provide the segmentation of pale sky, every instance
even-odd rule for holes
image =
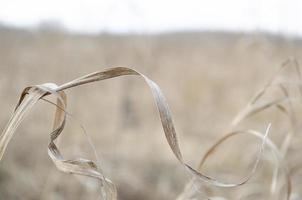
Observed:
[[[196,30],[215,30],[238,31],[267,31],[275,33],[298,35],[302,36],[302,0],[51,0],[47,1],[43,0],[0,0],[0,22],[17,26],[34,26],[44,21],[59,21],[68,29],[72,31],[91,33],[97,33],[102,31],[111,32],[125,32],[148,33],[171,31]]]

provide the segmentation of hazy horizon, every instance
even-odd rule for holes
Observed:
[[[302,26],[298,23],[301,16],[302,2],[295,0],[259,1],[237,0],[233,0],[225,2],[216,0],[212,1],[197,1],[193,0],[181,1],[177,1],[167,0],[163,1],[155,0],[146,0],[142,1],[136,0],[105,0],[99,1],[95,0],[77,1],[64,0],[44,1],[31,0],[27,1],[9,0],[5,0],[0,3],[0,22],[6,25],[25,28],[33,28],[44,23],[52,23],[65,28],[70,32],[83,33],[87,34],[104,32],[113,33],[129,33],[148,34],[172,32],[203,31],[244,32],[263,32],[273,34],[289,36],[302,36]]]

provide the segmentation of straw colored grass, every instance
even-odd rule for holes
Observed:
[[[54,117],[53,127],[49,135],[48,154],[58,170],[67,173],[80,175],[94,178],[98,180],[100,187],[100,195],[102,199],[109,200],[117,199],[117,189],[113,182],[105,176],[101,168],[98,156],[92,143],[90,144],[96,154],[95,161],[83,158],[65,158],[57,144],[58,139],[62,133],[66,124],[66,118],[71,115],[67,110],[68,98],[65,91],[78,86],[121,76],[139,76],[149,86],[158,110],[163,130],[168,144],[175,157],[184,168],[193,178],[178,196],[177,200],[186,199],[281,199],[302,198],[296,186],[302,183],[292,181],[301,168],[301,163],[297,162],[289,163],[287,157],[291,156],[292,151],[296,152],[300,150],[294,142],[299,141],[299,131],[301,127],[299,115],[296,108],[299,104],[302,96],[301,73],[297,62],[292,58],[284,63],[280,69],[255,96],[248,104],[234,119],[224,136],[209,148],[201,159],[200,164],[196,167],[189,165],[185,160],[182,153],[168,104],[159,86],[146,76],[135,70],[123,67],[111,68],[83,76],[59,86],[53,83],[48,83],[27,87],[23,91],[16,107],[0,138],[0,158],[1,160],[11,140],[19,125],[36,104],[38,101],[42,100],[55,106],[56,110]],[[207,162],[224,143],[238,136],[238,135],[249,136],[257,138],[259,142],[254,152],[254,159],[246,159],[248,163],[248,169],[245,175],[234,180],[230,174],[225,174],[221,177],[214,177],[204,172],[203,167]],[[274,134],[274,122],[270,119],[265,120],[265,129],[259,131],[248,124],[248,120],[256,115],[260,115],[272,109],[278,110],[282,122],[286,122],[286,128],[283,132],[281,144],[277,144],[270,136]],[[253,178],[257,176],[258,171],[267,162],[272,163],[272,176],[264,177],[265,183]],[[238,148],[243,157],[251,152],[244,151],[238,143],[236,147],[231,146],[230,148]],[[54,96],[58,101],[54,103],[46,98]],[[290,71],[295,77],[287,77],[285,71]],[[268,185],[269,191],[261,188],[262,183]]]

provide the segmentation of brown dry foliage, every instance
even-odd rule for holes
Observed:
[[[151,80],[136,71],[129,68],[113,68],[90,74],[58,86],[54,84],[44,84],[25,88],[11,119],[1,135],[0,145],[2,157],[9,142],[20,123],[26,115],[41,98],[45,101],[56,107],[55,119],[48,147],[50,157],[58,169],[64,172],[78,174],[97,178],[100,184],[100,189],[99,193],[103,199],[117,199],[116,189],[112,181],[106,178],[100,167],[100,161],[96,155],[96,161],[81,158],[65,159],[58,147],[57,140],[64,128],[67,116],[74,117],[66,111],[67,101],[65,90],[80,85],[124,75],[139,75],[145,80],[151,90],[157,106],[165,135],[168,143],[172,151],[181,164],[194,176],[177,199],[222,199],[283,199],[300,198],[299,179],[300,163],[291,157],[299,154],[298,142],[300,138],[298,132],[300,127],[299,122],[299,102],[302,93],[299,67],[295,60],[290,59],[282,65],[281,69],[256,95],[244,109],[240,112],[227,129],[226,134],[211,147],[206,152],[197,168],[192,167],[184,161],[178,142],[176,133],[167,102],[158,86]],[[240,155],[246,168],[231,172],[221,167],[217,172],[215,168],[205,166],[210,158],[214,157],[224,143],[237,137],[239,135],[261,138],[256,144],[262,144],[254,146],[250,149],[241,151]],[[259,131],[259,121],[253,122],[248,121],[258,115],[260,115],[259,119],[263,126]],[[266,112],[276,109],[277,113],[272,120],[270,115],[266,116]],[[53,96],[57,99],[57,103],[53,103],[45,97]],[[229,158],[220,162],[234,162],[234,158]],[[243,148],[239,146],[231,148],[227,146],[222,150]],[[279,131],[277,140],[271,135]],[[272,131],[267,128],[269,123],[272,123]],[[208,174],[206,171],[211,169],[215,171]],[[281,128],[279,130],[279,122],[283,122]],[[247,143],[253,143],[253,139],[249,139]],[[290,77],[284,72],[289,71]],[[220,154],[217,158],[225,157]],[[272,174],[266,173],[271,170]],[[277,126],[275,120],[278,121]]]

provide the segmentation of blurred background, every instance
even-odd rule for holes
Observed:
[[[231,0],[227,1],[207,0],[56,0],[49,1],[40,0],[0,0],[0,100],[1,104],[0,127],[4,128],[24,87],[47,82],[61,84],[83,75],[110,67],[124,66],[136,69],[155,81],[163,90],[171,109],[185,159],[195,167],[204,153],[217,139],[223,135],[233,118],[248,102],[255,92],[263,86],[271,75],[288,57],[295,57],[300,62],[302,58],[302,11],[302,2],[298,0]],[[119,200],[146,199],[175,199],[190,178],[189,174],[180,166],[168,146],[163,133],[158,115],[150,92],[142,80],[132,77],[122,77],[79,87],[67,91],[69,98],[68,111],[74,115],[68,122],[60,143],[66,158],[84,157],[94,159],[86,138],[81,132],[79,122],[84,125],[100,156],[100,162],[106,176],[117,184]],[[10,144],[0,166],[0,199],[6,200],[29,199],[63,200],[97,199],[99,194],[98,185],[91,179],[68,175],[58,172],[46,153],[54,110],[53,106],[41,101],[20,127]],[[214,163],[210,169],[220,166]],[[238,167],[238,163],[234,162],[233,166]]]

